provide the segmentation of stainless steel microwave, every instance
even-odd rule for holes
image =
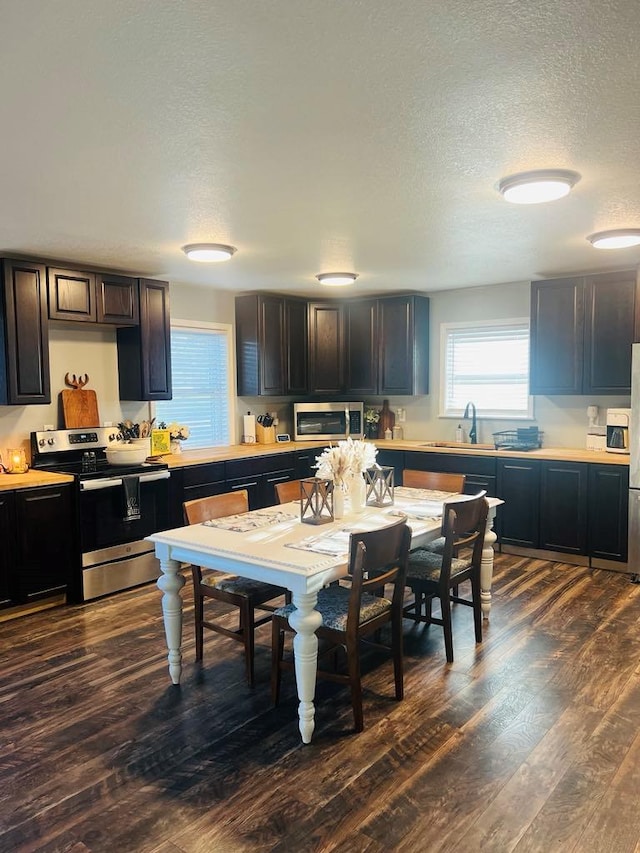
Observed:
[[[293,403],[294,441],[343,440],[349,437],[356,439],[363,439],[364,420],[363,415],[364,404],[355,402],[341,403]]]

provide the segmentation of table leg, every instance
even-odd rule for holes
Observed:
[[[185,579],[179,571],[180,562],[164,557],[159,557],[162,574],[157,583],[158,588],[163,592],[162,604],[165,632],[168,650],[169,671],[171,679],[174,684],[180,684],[181,668],[182,613],[183,603],[180,591],[185,583]]]
[[[322,622],[322,616],[314,609],[317,602],[317,592],[311,593],[293,593],[293,603],[296,607],[289,619],[290,624],[296,633],[293,641],[296,679],[299,704],[299,728],[303,743],[310,743],[314,728],[314,700],[317,668],[318,640],[315,632]]]
[[[481,606],[483,618],[488,620],[491,608],[491,592],[493,575],[494,559],[494,552],[493,545],[497,538],[493,528],[496,512],[496,507],[490,507],[489,510],[486,524],[481,563]]]

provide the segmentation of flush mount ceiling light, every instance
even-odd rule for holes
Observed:
[[[343,286],[351,284],[357,279],[358,275],[359,274],[346,272],[337,272],[333,273],[327,273],[317,274],[316,277],[321,284],[332,286]]]
[[[199,243],[195,244],[189,244],[182,247],[183,251],[187,256],[191,260],[199,262],[216,262],[225,261],[231,258],[236,251],[235,247],[221,244],[209,243]]]
[[[633,229],[616,229],[599,232],[590,235],[586,238],[595,248],[602,249],[612,249],[625,248],[633,246],[640,245],[640,229],[637,228]]]
[[[518,204],[534,204],[558,199],[567,195],[580,178],[579,174],[573,171],[556,169],[525,172],[509,176],[501,180],[498,185],[498,190],[507,201]]]

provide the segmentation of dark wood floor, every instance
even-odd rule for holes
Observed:
[[[320,684],[313,744],[305,747],[299,742],[294,686],[288,682],[280,709],[271,709],[268,688],[270,627],[258,630],[257,688],[245,686],[240,646],[220,637],[206,637],[204,668],[194,666],[191,595],[187,584],[183,686],[169,685],[159,593],[153,585],[84,606],[63,607],[0,624],[2,747],[0,753],[0,851],[135,851],[141,853],[280,851],[338,851],[342,853],[381,853],[385,851],[575,851],[640,851],[640,589],[627,576],[500,554],[496,559],[493,612],[482,646],[474,647],[471,609],[456,607],[454,628],[455,664],[446,665],[441,628],[406,628],[406,699],[394,702],[390,662],[370,658],[364,679],[365,732],[354,736],[348,695],[339,685]]]

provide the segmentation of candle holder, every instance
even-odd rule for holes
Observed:
[[[333,504],[333,491],[334,485],[332,480],[314,477],[300,480],[301,496],[301,505],[300,516],[301,522],[317,525],[334,521]]]
[[[367,505],[382,507],[394,504],[394,468],[390,466],[380,466],[367,469],[365,472],[366,486],[366,501]]]
[[[29,467],[27,463],[24,449],[20,448],[9,448],[7,451],[7,460],[5,464],[5,469],[7,473],[20,474],[26,473]]]

